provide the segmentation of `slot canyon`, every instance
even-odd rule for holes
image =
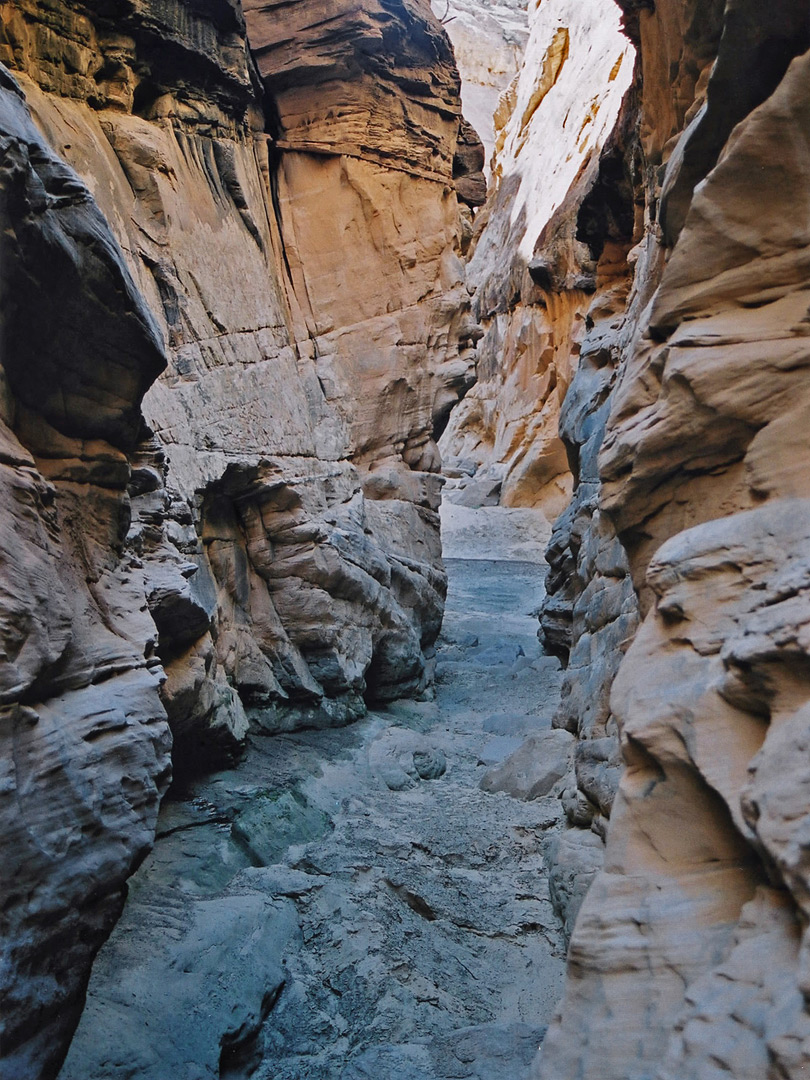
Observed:
[[[810,9],[807,0],[86,0],[0,0],[0,914],[0,1080],[807,1080],[810,1067]]]

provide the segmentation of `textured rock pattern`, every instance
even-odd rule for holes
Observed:
[[[160,698],[156,630],[147,610],[143,565],[122,547],[129,517],[128,484],[143,392],[165,365],[162,341],[105,220],[78,176],[52,153],[34,127],[19,87],[4,68],[0,68],[0,214],[5,226],[0,237],[2,373],[0,583],[0,686],[3,775],[0,800],[3,842],[2,959],[3,1076],[25,1078],[54,1067],[76,1021],[91,959],[121,909],[124,881],[150,848],[160,797],[168,784],[170,736]]]
[[[275,0],[245,0],[244,7],[251,47],[260,74],[276,106],[281,147],[341,154],[387,163],[400,170],[445,180],[454,155],[460,110],[459,79],[447,37],[426,9],[415,0],[388,5],[376,0],[359,6],[336,0],[279,2]]]
[[[547,0],[530,11],[530,34],[521,73],[501,98],[495,120],[497,131],[493,188],[487,206],[478,216],[468,275],[475,289],[474,310],[486,333],[478,346],[478,384],[454,413],[441,444],[446,460],[473,461],[479,480],[494,488],[504,506],[541,506],[553,517],[563,509],[570,493],[569,464],[557,430],[560,407],[576,367],[578,351],[585,330],[584,317],[594,291],[597,256],[571,227],[577,208],[594,182],[600,151],[615,122],[633,71],[632,45],[619,33],[619,16],[599,1]]]
[[[569,819],[598,822],[610,811],[605,862],[583,904],[571,941],[566,995],[535,1068],[537,1076],[636,1080],[730,1075],[751,1079],[804,1076],[810,1060],[804,972],[807,878],[799,837],[806,814],[805,716],[807,709],[806,464],[807,254],[809,23],[805,6],[670,2],[626,6],[626,24],[640,48],[638,134],[625,142],[624,168],[645,200],[645,229],[635,228],[628,264],[635,272],[624,315],[618,310],[608,336],[613,370],[597,398],[578,372],[563,419],[565,440],[582,462],[590,425],[601,448],[596,469],[588,452],[589,510],[581,497],[558,524],[551,550],[555,596],[544,618],[546,633],[574,657],[594,647],[595,630],[577,612],[616,630],[623,649],[632,633],[632,580],[644,621],[619,667],[602,654],[597,694],[568,695],[557,720],[584,735],[607,716],[605,735],[577,747],[577,791],[568,793]],[[616,795],[611,733],[619,727],[624,766]],[[566,563],[576,569],[573,587],[561,585]],[[592,766],[600,753],[614,780]]]
[[[416,60],[436,62],[441,93],[416,100],[422,126],[402,128],[401,158],[410,170],[382,166],[370,144],[317,143],[318,155],[302,152],[275,73],[285,68],[285,54],[264,42],[269,22],[279,34],[279,19],[249,8],[246,14],[265,82],[280,97],[276,109],[284,128],[270,158],[261,115],[233,82],[238,45],[247,83],[250,67],[240,20],[214,42],[214,87],[192,83],[181,65],[169,79],[168,46],[135,18],[135,36],[118,56],[132,91],[132,113],[108,99],[101,110],[79,78],[57,85],[62,97],[30,90],[39,120],[53,142],[95,181],[97,196],[132,259],[133,272],[161,320],[170,349],[170,369],[146,400],[145,416],[172,463],[168,477],[170,538],[195,577],[177,609],[193,607],[197,629],[216,616],[216,638],[190,634],[188,620],[178,640],[167,626],[163,650],[174,673],[167,686],[167,707],[178,731],[195,728],[216,753],[245,733],[243,709],[270,730],[307,722],[334,724],[359,714],[366,691],[385,697],[423,688],[430,675],[424,653],[437,633],[444,587],[437,536],[438,462],[432,427],[471,382],[472,332],[461,266],[453,250],[459,228],[451,165],[458,123],[457,80],[442,32],[429,25],[431,47]],[[159,17],[186,30],[190,72],[201,48],[210,65],[212,44],[169,7]],[[156,564],[178,561],[146,526],[136,539]],[[305,105],[307,91],[321,101],[321,83],[306,91],[306,49],[293,100]],[[347,98],[368,91],[369,76],[354,61],[357,80],[344,79]],[[431,167],[417,159],[431,123],[439,148]],[[37,74],[37,62],[23,54],[18,61]],[[74,16],[64,15],[69,32],[79,37]],[[337,12],[336,41],[346,32]],[[400,20],[394,45],[406,35]]]
[[[521,68],[528,36],[528,17],[526,0],[501,0],[484,4],[476,0],[431,0],[432,10],[444,25],[450,39],[461,79],[461,96],[464,115],[480,137],[485,149],[488,166],[495,146],[495,118],[500,97],[516,79]]]
[[[645,302],[643,293],[631,295],[633,242],[639,240],[644,223],[638,205],[643,196],[636,142],[637,97],[632,91],[625,99],[617,126],[605,145],[591,189],[577,209],[576,227],[597,257],[596,289],[588,311],[577,369],[560,411],[559,429],[572,471],[574,490],[571,502],[555,523],[546,557],[549,563],[548,594],[541,613],[541,634],[548,649],[566,660],[562,699],[554,724],[577,735],[574,782],[562,795],[570,830],[559,846],[553,880],[560,882],[554,896],[569,932],[586,890],[601,864],[604,848],[594,839],[605,836],[622,767],[617,721],[610,708],[610,686],[639,623],[638,600],[632,582],[628,558],[609,516],[601,511],[598,459],[623,352],[633,333],[635,317]]]
[[[3,1048],[22,1077],[47,1068],[63,1053],[92,956],[118,912],[122,883],[149,847],[159,796],[169,779],[167,715],[177,776],[230,763],[240,755],[250,724],[265,732],[343,723],[363,713],[367,702],[423,692],[430,681],[446,586],[438,536],[439,462],[434,436],[474,377],[472,320],[461,261],[458,199],[480,195],[480,147],[461,125],[457,75],[447,39],[425,5],[410,3],[356,16],[346,2],[319,13],[304,3],[283,6],[214,3],[47,4],[16,0],[0,6],[0,56],[18,75],[42,138],[22,115],[19,92],[4,83],[3,217],[14,223],[3,264],[3,366],[10,509],[4,626],[8,715],[31,778],[8,780],[19,828],[44,834],[35,857],[11,830],[8,839],[27,867],[9,899],[12,1001]],[[38,824],[44,778],[68,769],[65,796],[52,797],[46,826]],[[22,916],[30,874],[49,896]],[[46,142],[79,172],[85,183],[55,158]],[[298,42],[292,60],[283,46],[291,32]],[[345,127],[326,116],[345,105]]]
[[[573,737],[550,728],[561,675],[559,662],[540,653],[530,608],[542,597],[543,563],[448,560],[450,584],[434,702],[398,701],[346,728],[249,738],[249,752],[236,769],[196,778],[163,801],[154,849],[131,880],[125,912],[93,966],[86,1008],[59,1077],[63,1080],[166,1080],[167,1074],[280,1080],[525,1080],[560,991],[565,963],[559,924],[547,892],[546,850],[560,827],[559,800],[541,796],[527,803],[481,791],[479,783],[500,731],[510,730],[513,742],[539,730],[555,744]],[[487,514],[488,538],[514,529],[511,510]],[[484,552],[472,530],[467,532],[467,555]]]

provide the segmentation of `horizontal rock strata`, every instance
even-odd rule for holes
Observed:
[[[158,799],[170,778],[169,729],[176,777],[237,759],[249,728],[265,732],[344,723],[364,711],[366,702],[422,693],[429,686],[446,585],[438,536],[439,458],[434,436],[474,378],[474,328],[461,261],[458,198],[477,198],[481,152],[467,128],[461,135],[458,78],[447,39],[425,4],[409,3],[358,14],[348,5],[193,3],[75,4],[15,0],[2,6],[0,56],[18,80],[3,82],[3,217],[13,223],[3,264],[4,417],[8,425],[9,574],[4,576],[9,725],[21,747],[8,790],[9,812],[42,841],[30,859],[15,831],[7,834],[22,869],[8,900],[11,1001],[2,1048],[17,1076],[45,1075],[64,1052],[93,954],[117,914],[124,880],[150,845]],[[32,881],[44,890],[42,902],[21,914]],[[65,794],[41,801],[65,777]],[[20,86],[39,130],[26,117]]]

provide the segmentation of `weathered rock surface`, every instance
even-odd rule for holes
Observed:
[[[482,790],[490,792],[504,792],[517,799],[529,800],[555,793],[556,785],[566,776],[573,764],[572,754],[574,739],[569,733],[559,729],[531,736],[502,762],[488,770],[481,782]]]
[[[307,92],[322,102],[327,91],[308,67],[321,45],[299,48],[301,71],[269,37],[290,27],[259,9],[247,8],[248,28],[283,131],[271,149],[280,159],[268,184],[268,141],[255,105],[234,90],[228,65],[239,45],[248,71],[244,34],[238,19],[216,53],[218,89],[190,86],[182,69],[168,82],[160,43],[141,31],[119,60],[133,89],[133,112],[85,98],[83,84],[57,87],[71,98],[31,93],[42,126],[97,184],[100,202],[120,234],[146,296],[161,315],[170,350],[170,371],[146,399],[145,416],[171,460],[168,485],[174,542],[197,571],[203,620],[218,611],[216,642],[201,646],[206,672],[196,718],[205,738],[210,727],[243,731],[238,709],[223,687],[223,676],[238,692],[243,706],[266,727],[338,722],[358,714],[366,689],[387,697],[423,687],[430,676],[423,653],[437,633],[444,586],[437,538],[434,424],[470,383],[470,325],[462,271],[454,252],[458,227],[451,163],[458,125],[457,79],[445,38],[432,27],[426,48],[394,74],[410,87],[413,65],[436,65],[438,90],[421,66],[421,90],[395,96],[405,114],[353,144],[333,126],[330,143],[301,141],[288,100],[305,109]],[[354,60],[353,74],[336,83],[370,109],[370,74]],[[402,132],[396,168],[381,164],[376,149],[390,132]],[[400,47],[418,13],[410,8],[394,27],[393,50]],[[157,559],[171,558],[147,533],[138,536]],[[323,47],[344,40],[340,11]],[[433,133],[437,153],[421,160],[428,130]],[[187,634],[169,647],[183,654],[192,643]],[[193,35],[184,45],[194,56],[200,42]],[[187,725],[187,692],[177,696]],[[36,63],[24,55],[19,61],[37,73]],[[432,363],[414,365],[426,349]]]
[[[495,118],[497,131],[493,186],[488,205],[476,216],[474,250],[468,268],[475,314],[486,332],[478,347],[478,383],[454,412],[440,443],[446,463],[471,459],[478,473],[472,481],[463,481],[468,504],[486,505],[489,491],[502,506],[542,506],[552,518],[563,509],[571,492],[569,463],[557,430],[560,408],[573,375],[585,326],[585,314],[596,286],[596,253],[573,226],[578,208],[595,181],[600,150],[614,125],[633,70],[633,48],[619,30],[619,13],[600,0],[548,0],[530,10],[530,35],[521,72],[502,97]]]
[[[621,275],[626,298],[597,296],[560,427],[575,468],[575,501],[555,526],[544,634],[572,662],[557,722],[577,733],[576,784],[563,798],[571,824],[608,833],[605,861],[584,901],[571,937],[566,994],[534,1070],[546,1080],[572,1075],[602,1080],[802,1076],[810,1061],[803,961],[807,884],[798,837],[806,811],[805,713],[808,695],[805,568],[807,504],[805,446],[796,436],[806,417],[807,222],[806,215],[810,22],[804,5],[695,4],[676,1],[625,5],[627,27],[639,47],[638,94],[602,156],[600,183],[577,228],[604,228],[609,208],[603,197],[619,177],[646,213],[624,239],[634,244]],[[566,883],[564,846],[580,831],[573,829],[558,842],[561,870],[552,874],[552,896]],[[624,767],[616,790],[619,733]],[[638,610],[644,621],[633,639]]]
[[[635,150],[638,97],[631,91],[626,98],[616,125],[604,148],[589,192],[576,209],[575,229],[585,237],[596,259],[596,290],[588,308],[577,368],[560,411],[559,430],[571,468],[574,491],[570,504],[555,522],[547,556],[550,566],[547,597],[541,613],[541,633],[547,648],[565,660],[562,700],[554,724],[577,735],[574,780],[563,794],[563,804],[571,829],[556,850],[553,895],[570,934],[585,892],[600,865],[604,849],[595,842],[595,835],[604,839],[622,767],[617,721],[610,708],[611,683],[639,624],[638,602],[626,553],[609,518],[600,508],[599,456],[623,350],[633,335],[634,319],[646,300],[643,291],[630,295],[632,279],[631,252],[643,225],[638,209],[639,167]]]
[[[0,337],[2,360],[0,587],[0,688],[2,716],[2,1031],[3,1076],[23,1079],[54,1070],[77,1019],[91,959],[120,911],[125,880],[150,848],[160,798],[170,779],[170,737],[160,696],[156,630],[147,610],[143,565],[122,547],[129,517],[128,483],[144,390],[166,364],[159,332],[128,271],[121,251],[85,185],[48,147],[32,123],[21,90],[5,68],[0,68],[0,267]]]
[[[132,880],[126,910],[94,967],[83,1017],[59,1080],[165,1079],[168,1069],[213,1078],[251,1075],[267,1080],[377,1080],[388,1076],[412,1080],[526,1080],[561,986],[564,962],[559,923],[548,896],[546,852],[560,828],[559,801],[542,796],[529,803],[480,791],[480,749],[507,699],[514,726],[572,740],[549,726],[559,696],[560,664],[540,654],[532,611],[542,598],[542,563],[451,560],[446,631],[439,644],[442,671],[434,702],[399,701],[345,729],[255,737],[240,768],[193,780],[163,801],[155,848]],[[500,647],[546,668],[543,694],[535,680],[491,659]],[[428,758],[444,768],[417,771]],[[389,783],[391,766],[407,784]],[[477,554],[472,534],[467,555]]]
[[[516,78],[521,67],[528,38],[527,0],[501,0],[483,3],[478,0],[431,0],[432,11],[443,24],[450,39],[461,79],[462,112],[480,138],[485,150],[487,173],[495,146],[495,119],[500,98]]]
[[[14,3],[1,5],[0,58],[20,76],[37,128],[12,77],[0,73],[1,364],[0,688],[7,746],[3,793],[4,1076],[54,1076],[78,1017],[91,960],[121,910],[125,880],[149,852],[174,738],[175,799],[162,810],[160,842],[134,878],[127,912],[97,966],[64,1077],[199,1075],[273,1080],[472,1077],[617,1080],[802,1078],[810,1065],[806,965],[810,492],[807,485],[810,13],[792,0],[622,0],[626,40],[610,0],[545,0],[534,9],[526,62],[497,115],[494,199],[470,224],[483,195],[483,152],[461,110],[450,46],[424,2],[251,2]],[[448,537],[463,554],[465,512],[510,506],[512,552],[536,551],[537,533],[520,514],[568,507],[554,526],[542,634],[558,660],[540,655],[529,626],[540,600],[536,567],[464,566],[436,672],[439,704],[393,700],[424,693],[432,678],[446,582],[438,539],[440,438],[456,503]],[[571,937],[562,1008],[532,1066],[559,982],[562,942]],[[295,732],[361,717],[368,704],[393,703],[355,730]],[[472,308],[459,255],[471,251]],[[497,49],[478,81],[501,78]]]
[[[178,778],[237,760],[251,726],[266,732],[341,724],[364,713],[367,702],[423,693],[430,684],[446,586],[438,539],[439,458],[434,437],[474,377],[475,328],[464,279],[458,199],[480,194],[480,148],[460,120],[458,78],[449,44],[425,3],[356,12],[348,5],[195,3],[73,4],[16,0],[1,6],[0,58],[15,70],[40,132],[31,125],[14,84],[3,81],[3,417],[8,426],[8,572],[3,575],[8,722],[20,749],[6,790],[17,818],[6,839],[22,867],[7,898],[10,993],[3,1050],[13,1075],[34,1076],[58,1062],[76,1018],[90,960],[118,913],[123,881],[149,848],[159,798],[169,779],[169,723]]]

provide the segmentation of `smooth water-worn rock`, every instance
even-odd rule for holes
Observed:
[[[493,97],[523,47],[518,5],[455,0],[431,14],[426,0],[85,3],[11,1],[0,12],[0,109],[0,503],[0,689],[7,747],[3,780],[3,1071],[16,1080],[56,1074],[79,1016],[93,956],[127,905],[95,968],[63,1077],[257,1076],[258,1080],[478,1077],[608,1080],[799,1080],[810,1066],[807,990],[808,509],[807,382],[810,17],[806,4],[744,0],[546,0],[533,6],[524,64],[496,109],[491,203],[485,201],[484,152],[463,108],[446,21],[471,84]],[[455,595],[436,654],[447,582],[438,535],[444,453]],[[535,559],[547,519],[555,516],[546,593]],[[564,998],[550,1021],[569,942]]]
[[[3,846],[13,871],[6,901],[9,992],[3,1052],[14,1075],[34,1076],[58,1063],[77,1017],[90,960],[119,913],[123,882],[149,850],[159,798],[170,780],[169,729],[177,782],[239,760],[250,728],[270,732],[347,723],[375,702],[428,691],[446,587],[439,537],[438,434],[450,409],[474,380],[474,326],[462,265],[459,199],[481,200],[481,147],[460,116],[458,77],[448,41],[425,2],[356,13],[337,3],[331,23],[308,4],[154,3],[72,5],[15,0],[1,8],[0,55],[19,82],[3,77],[2,401],[8,478],[4,629],[9,737],[19,749],[6,788],[12,820]],[[420,762],[425,774],[440,769],[432,757]]]
[[[86,186],[48,147],[32,123],[21,89],[5,68],[0,67],[0,219],[2,402],[0,425],[0,564],[0,688],[2,727],[2,1026],[3,1076],[22,1079],[53,1071],[76,1022],[92,957],[121,910],[125,882],[151,845],[160,798],[170,779],[170,736],[159,694],[160,676],[155,625],[148,614],[143,564],[122,546],[129,517],[128,483],[143,393],[166,363],[159,331],[126,266],[124,256]]]
[[[331,124],[328,136],[298,139],[296,114],[286,110],[288,80],[301,107],[307,92],[325,104],[323,72],[309,61],[322,45],[298,37],[296,69],[279,41],[292,25],[248,4],[245,25],[232,12],[227,34],[213,15],[206,47],[190,31],[180,41],[156,41],[146,13],[136,8],[127,23],[134,37],[115,61],[133,88],[131,105],[95,97],[68,64],[73,37],[84,35],[87,63],[102,63],[110,45],[99,26],[66,16],[59,81],[44,72],[39,37],[30,35],[13,59],[41,84],[28,89],[37,117],[52,142],[87,176],[119,237],[168,342],[170,368],[145,401],[145,417],[168,456],[168,505],[152,506],[169,517],[171,536],[206,595],[203,611],[216,616],[216,635],[166,639],[162,651],[183,687],[167,691],[167,707],[177,729],[196,728],[201,745],[222,746],[216,730],[244,731],[244,723],[224,683],[234,686],[247,713],[267,728],[342,722],[359,714],[366,689],[384,698],[423,689],[430,677],[425,654],[437,632],[445,585],[439,555],[434,426],[472,381],[472,325],[462,267],[454,253],[460,232],[452,162],[459,128],[458,84],[448,44],[428,12],[414,7],[393,21],[390,63],[408,94],[396,93],[396,114],[355,144]],[[379,95],[377,61],[361,49],[369,65],[329,86],[362,111]],[[249,40],[269,94],[266,104],[235,86],[230,66],[238,56],[247,73]],[[172,559],[147,526],[136,538],[152,561]],[[192,82],[200,50],[216,64],[212,84]],[[206,673],[190,684],[184,655],[191,644]],[[161,14],[166,29],[181,25],[186,6],[177,3]],[[187,62],[168,77],[168,50],[180,47]],[[340,19],[327,33],[324,47],[341,49]],[[269,138],[262,110],[271,106],[281,130]],[[408,43],[417,24],[429,36],[422,50]],[[376,151],[401,138],[394,164]],[[435,143],[435,155],[423,161],[425,141]],[[431,362],[414,365],[424,350]]]
[[[434,1080],[526,1079],[561,988],[564,962],[561,928],[550,899],[545,851],[563,827],[560,802],[542,795],[529,803],[481,790],[480,747],[490,740],[485,727],[507,697],[523,728],[574,741],[549,727],[559,698],[560,667],[550,660],[543,693],[507,666],[487,664],[484,655],[500,622],[497,641],[542,662],[531,611],[541,600],[544,568],[535,563],[470,559],[449,562],[448,635],[440,640],[439,655],[455,657],[437,684],[436,702],[399,701],[347,728],[251,738],[247,755],[240,767],[174,787],[161,812],[155,847],[131,882],[126,910],[94,966],[85,1010],[59,1080],[113,1080],[133,1075],[164,1080],[167,1067],[202,1077],[255,1076],[267,1080],[329,1080],[387,1075]],[[475,588],[481,575],[491,583],[486,594]]]
[[[514,798],[528,800],[552,794],[557,783],[565,777],[572,765],[573,737],[567,732],[560,730],[553,730],[531,736],[499,764],[488,770],[481,782],[482,789],[491,792],[505,792]]]
[[[606,184],[624,173],[646,213],[636,218],[621,296],[595,299],[580,366],[563,410],[562,432],[578,470],[575,501],[555,527],[544,632],[561,653],[570,652],[571,676],[556,722],[577,733],[576,784],[563,797],[573,829],[559,840],[551,894],[568,889],[566,838],[607,832],[604,868],[594,878],[573,929],[565,996],[534,1070],[546,1080],[575,1074],[584,1078],[800,1077],[810,1062],[803,968],[807,883],[799,836],[806,811],[805,715],[807,698],[804,447],[794,434],[804,423],[807,287],[803,271],[808,245],[803,196],[807,188],[808,13],[802,5],[694,4],[674,0],[654,6],[624,3],[627,27],[640,50],[636,99],[625,102],[626,123],[606,146],[594,216],[579,219],[579,229],[607,223]]]

